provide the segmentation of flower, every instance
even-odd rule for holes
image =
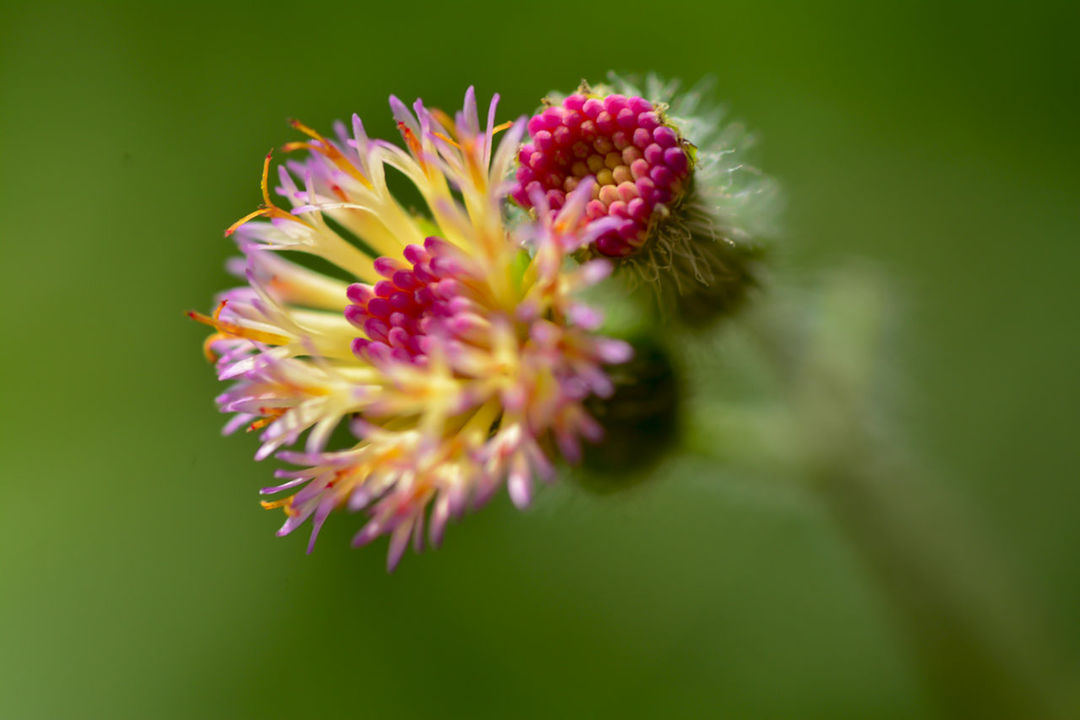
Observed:
[[[596,180],[586,212],[589,221],[615,220],[608,231],[600,233],[590,249],[593,255],[613,257],[653,285],[674,287],[682,295],[715,286],[706,293],[715,304],[730,292],[740,291],[751,279],[749,262],[761,249],[760,238],[771,231],[770,223],[777,191],[774,183],[744,162],[743,155],[751,143],[741,126],[724,122],[723,111],[706,105],[704,84],[681,93],[679,84],[649,76],[642,86],[611,73],[608,86],[583,83],[572,95],[551,94],[527,126],[531,138],[520,149],[512,197],[518,205],[535,213],[532,195],[543,192],[551,208],[558,208],[566,194],[587,178]]]
[[[513,198],[523,206],[533,208],[530,193],[545,192],[549,204],[554,210],[562,206],[567,192],[573,191],[585,178],[595,178],[591,199],[586,209],[588,219],[612,218],[618,220],[614,228],[596,238],[595,247],[600,254],[615,257],[629,255],[645,243],[654,215],[663,214],[665,206],[678,204],[684,195],[692,164],[689,144],[664,120],[662,108],[639,96],[627,96],[615,93],[600,97],[587,87],[557,103],[553,103],[529,120],[528,129],[532,140],[521,148]]]
[[[592,188],[585,182],[554,212],[548,212],[544,196],[534,198],[545,211],[539,219],[510,227],[503,215],[508,173],[526,121],[495,125],[496,95],[481,128],[473,89],[454,118],[416,102],[412,112],[393,96],[390,104],[407,149],[368,137],[359,118],[354,116],[351,135],[338,123],[334,140],[293,122],[310,139],[285,147],[310,151],[306,158],[279,168],[279,194],[293,206],[288,210],[275,205],[268,194],[269,155],[263,167],[263,206],[229,228],[244,255],[231,265],[248,283],[223,294],[213,315],[190,314],[215,329],[205,345],[220,378],[234,384],[216,400],[221,411],[235,414],[224,430],[262,430],[256,460],[273,455],[297,468],[276,471],[281,483],[264,489],[264,507],[285,509],[284,536],[311,519],[310,551],[322,525],[334,509],[365,510],[369,519],[353,539],[356,546],[389,534],[388,568],[394,569],[410,540],[419,552],[426,532],[432,545],[439,546],[448,520],[485,503],[504,482],[515,506],[529,504],[534,478],[551,479],[555,454],[576,462],[582,438],[596,442],[602,431],[583,406],[588,397],[610,395],[614,388],[603,367],[630,359],[629,345],[595,334],[602,317],[575,299],[575,292],[602,279],[611,268],[603,259],[576,264],[567,257],[610,227],[595,223],[585,228],[585,207]],[[408,213],[387,189],[388,167],[407,178],[423,198],[430,216]],[[354,282],[333,278],[281,256],[289,251],[325,259]],[[329,447],[335,429],[345,424],[355,437],[342,447]]]

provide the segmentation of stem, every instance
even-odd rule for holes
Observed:
[[[1018,586],[991,562],[967,524],[918,469],[899,451],[897,434],[881,416],[881,341],[885,301],[880,281],[865,272],[849,272],[834,276],[812,308],[808,323],[804,301],[797,312],[789,308],[750,320],[753,364],[768,363],[775,382],[769,387],[782,398],[751,408],[701,404],[688,426],[690,448],[725,461],[741,460],[755,470],[792,476],[818,497],[878,585],[894,622],[907,640],[924,678],[946,717],[1013,720],[1066,717],[1050,686],[1058,679],[1046,649],[1031,629],[1035,615],[1029,604],[1014,598]]]
[[[895,624],[907,640],[929,689],[935,694],[947,717],[1020,719],[1064,717],[1053,708],[1047,673],[1041,673],[1039,658],[1044,654],[1023,624],[1031,615],[1007,597],[1010,589],[997,572],[987,572],[983,558],[952,513],[926,500],[913,483],[853,464],[835,469],[815,483],[819,496],[879,587]]]

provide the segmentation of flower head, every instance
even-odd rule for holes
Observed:
[[[333,140],[294,122],[310,139],[286,147],[309,154],[280,168],[278,193],[292,208],[275,206],[268,190],[269,156],[263,171],[263,206],[228,229],[245,256],[232,267],[248,284],[223,294],[213,316],[191,315],[216,329],[205,344],[221,379],[234,382],[216,401],[223,412],[235,414],[225,431],[244,427],[261,432],[257,460],[273,455],[297,467],[275,473],[284,482],[263,489],[265,507],[285,509],[284,535],[311,519],[310,550],[321,526],[334,509],[365,510],[369,519],[353,540],[358,545],[389,534],[389,567],[394,568],[410,540],[419,551],[426,536],[438,546],[448,520],[485,503],[504,482],[515,505],[529,504],[534,477],[551,478],[554,453],[574,462],[580,455],[580,439],[598,440],[601,430],[583,406],[587,398],[613,392],[603,366],[629,359],[627,344],[595,335],[601,316],[575,299],[575,292],[603,278],[610,268],[604,259],[575,264],[567,256],[610,228],[606,223],[586,227],[585,213],[592,186],[586,181],[551,213],[539,193],[533,200],[546,211],[536,220],[510,229],[502,216],[508,173],[526,123],[495,125],[496,95],[481,126],[472,88],[454,118],[416,102],[411,111],[394,97],[390,104],[406,147],[368,138],[357,116],[349,133],[340,123]],[[387,168],[400,173],[418,189],[428,212],[421,216],[405,210],[387,189]],[[330,277],[281,256],[288,251],[313,255],[333,264],[349,281]],[[346,423],[357,439],[341,447],[328,447],[334,429]]]
[[[687,188],[693,149],[665,119],[663,108],[639,96],[614,93],[601,96],[590,88],[585,87],[558,102],[553,101],[527,123],[531,140],[521,147],[513,197],[522,206],[534,208],[530,193],[544,192],[551,208],[558,209],[573,190],[585,179],[596,179],[586,211],[588,219],[616,218],[615,226],[595,239],[595,250],[602,255],[620,257],[631,254],[643,245],[656,218],[680,203]]]
[[[709,302],[718,303],[722,295],[740,290],[749,280],[748,260],[760,250],[759,237],[771,231],[770,222],[776,194],[775,185],[742,160],[750,140],[739,125],[724,122],[723,111],[705,104],[706,87],[700,86],[682,92],[677,82],[664,82],[651,75],[641,85],[613,74],[609,84],[591,86],[584,83],[571,95],[552,94],[527,125],[530,137],[520,150],[512,197],[521,207],[537,212],[531,197],[541,191],[551,208],[559,208],[566,194],[586,179],[596,179],[586,211],[589,221],[615,220],[606,232],[600,233],[590,248],[592,254],[615,258],[654,285],[672,287],[681,295],[706,292]]]

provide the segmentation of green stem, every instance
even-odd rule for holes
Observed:
[[[881,595],[946,717],[1019,720],[1066,717],[1050,689],[1055,679],[1045,646],[1036,639],[1031,605],[1011,597],[1017,588],[987,556],[957,512],[947,510],[942,495],[903,453],[881,410],[880,343],[886,302],[877,279],[860,271],[836,276],[825,287],[808,320],[805,312],[786,311],[750,319],[754,362],[770,364],[774,382],[769,388],[782,399],[742,410],[716,405],[697,405],[697,416],[687,423],[689,448],[729,462],[742,460],[755,472],[790,475],[819,498],[878,586]]]
[[[1044,653],[1024,626],[1031,616],[1022,605],[1007,597],[1010,587],[1000,578],[1000,570],[990,572],[954,514],[921,499],[914,483],[854,464],[824,472],[814,485],[840,530],[858,554],[871,577],[876,580],[894,622],[910,646],[927,686],[938,699],[947,717],[1020,719],[1063,717],[1053,706],[1048,679],[1039,662]]]

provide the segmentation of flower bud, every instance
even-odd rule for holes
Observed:
[[[572,95],[551,94],[528,124],[530,139],[518,154],[519,164],[511,196],[518,205],[535,212],[531,191],[541,189],[554,213],[559,195],[569,192],[588,177],[596,181],[585,214],[590,223],[605,221],[605,230],[597,234],[584,253],[609,257],[634,280],[652,286],[664,307],[674,307],[679,317],[691,325],[700,325],[735,308],[751,284],[762,249],[761,237],[770,232],[776,189],[773,182],[746,164],[742,156],[751,140],[739,125],[724,122],[723,112],[704,103],[705,88],[700,85],[682,93],[678,84],[648,77],[642,86],[612,74],[608,84],[593,86],[583,83]]]
[[[588,446],[584,454],[584,473],[575,473],[579,484],[587,490],[601,494],[614,492],[632,487],[648,477],[648,472],[665,454],[677,440],[682,387],[677,372],[664,348],[652,337],[630,341],[635,353],[632,360],[608,372],[615,391],[607,398],[594,397],[586,402],[587,409],[604,429],[604,438],[600,443]]]

